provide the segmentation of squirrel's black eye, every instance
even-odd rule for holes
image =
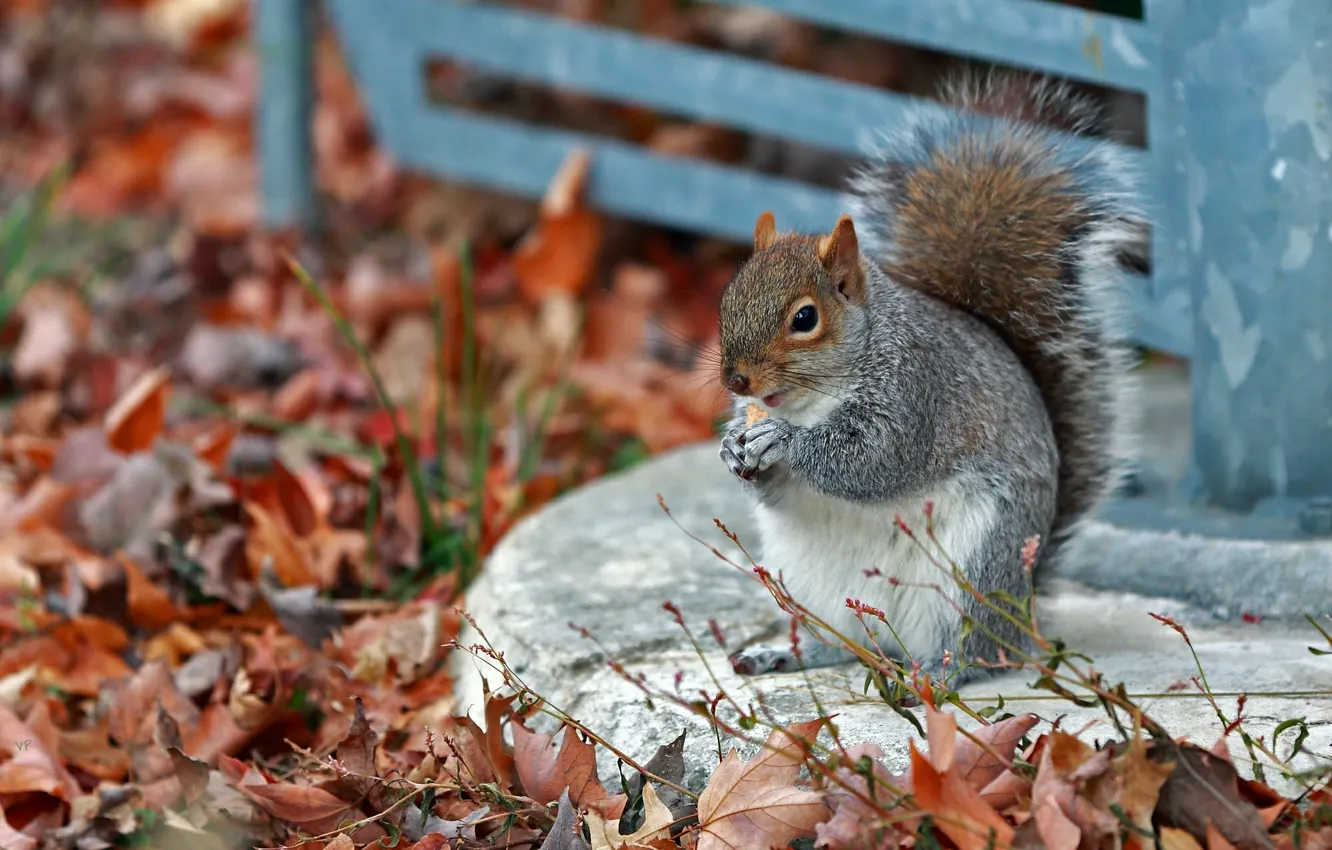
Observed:
[[[791,323],[791,329],[796,332],[801,333],[806,333],[814,330],[818,323],[818,313],[815,307],[810,304],[801,308],[793,317]]]

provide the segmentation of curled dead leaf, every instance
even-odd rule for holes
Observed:
[[[523,295],[535,303],[550,294],[574,295],[582,292],[590,281],[603,239],[604,223],[601,216],[585,205],[585,185],[590,165],[590,155],[584,150],[575,150],[565,161],[551,184],[543,201],[537,226],[519,244],[513,255],[513,269]]]
[[[148,449],[161,433],[164,427],[170,376],[169,369],[160,367],[149,371],[139,377],[107,413],[105,423],[107,443],[113,448],[125,454],[130,454]]]
[[[814,836],[816,826],[831,816],[823,793],[799,788],[795,785],[809,744],[823,724],[822,719],[773,730],[762,750],[750,762],[742,762],[733,748],[714,773],[698,801],[699,850],[720,850],[724,848],[784,846],[796,838]]]
[[[563,727],[563,738],[557,754],[553,736],[532,732],[516,719],[511,725],[514,742],[514,760],[519,779],[526,795],[543,804],[555,803],[567,788],[572,801],[582,809],[605,801],[610,796],[597,776],[595,754],[591,744],[580,739],[575,730],[568,726]]]

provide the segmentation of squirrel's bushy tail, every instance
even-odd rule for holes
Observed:
[[[957,114],[925,109],[885,140],[853,177],[849,189],[850,207],[866,254],[878,261],[896,282],[924,292],[984,319],[1006,339],[1032,374],[1051,417],[1060,457],[1057,515],[1036,578],[1047,575],[1054,550],[1115,486],[1123,455],[1124,410],[1119,391],[1128,363],[1116,295],[1121,286],[1124,257],[1142,242],[1146,224],[1135,207],[1128,167],[1114,147],[1083,135],[1097,128],[1097,110],[1062,84],[1041,78],[991,75],[953,82],[946,98]]]

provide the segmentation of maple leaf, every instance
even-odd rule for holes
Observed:
[[[559,752],[555,753],[553,736],[530,731],[518,720],[511,724],[514,742],[514,764],[525,794],[543,805],[556,802],[566,788],[571,799],[578,807],[587,808],[608,803],[610,796],[598,778],[594,748],[590,743],[582,741],[571,726],[563,725],[563,736]]]
[[[1120,779],[1122,786],[1119,802],[1126,818],[1140,829],[1148,833],[1152,832],[1152,816],[1157,806],[1160,790],[1174,769],[1175,762],[1150,759],[1147,739],[1136,735],[1119,756],[1112,759],[1111,764]],[[1125,845],[1130,849],[1152,850],[1145,844],[1143,836],[1129,832]]]
[[[823,793],[799,788],[795,786],[808,744],[824,722],[820,719],[773,730],[762,750],[749,762],[742,762],[733,747],[714,773],[698,802],[699,835],[698,850],[784,846],[796,838],[814,836],[816,826],[831,816]]]

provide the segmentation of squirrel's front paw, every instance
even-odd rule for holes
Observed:
[[[758,645],[741,649],[728,658],[734,672],[741,675],[752,676],[796,670],[798,666],[794,653],[789,647],[765,645]]]
[[[740,434],[737,439],[737,445],[741,450],[742,472],[738,474],[743,478],[752,479],[785,458],[788,443],[793,431],[791,424],[786,420],[770,417],[760,421]]]
[[[744,450],[740,442],[743,432],[739,430],[731,430],[725,434],[722,440],[719,455],[732,474],[743,480],[753,480],[753,474],[747,476],[744,458]]]

